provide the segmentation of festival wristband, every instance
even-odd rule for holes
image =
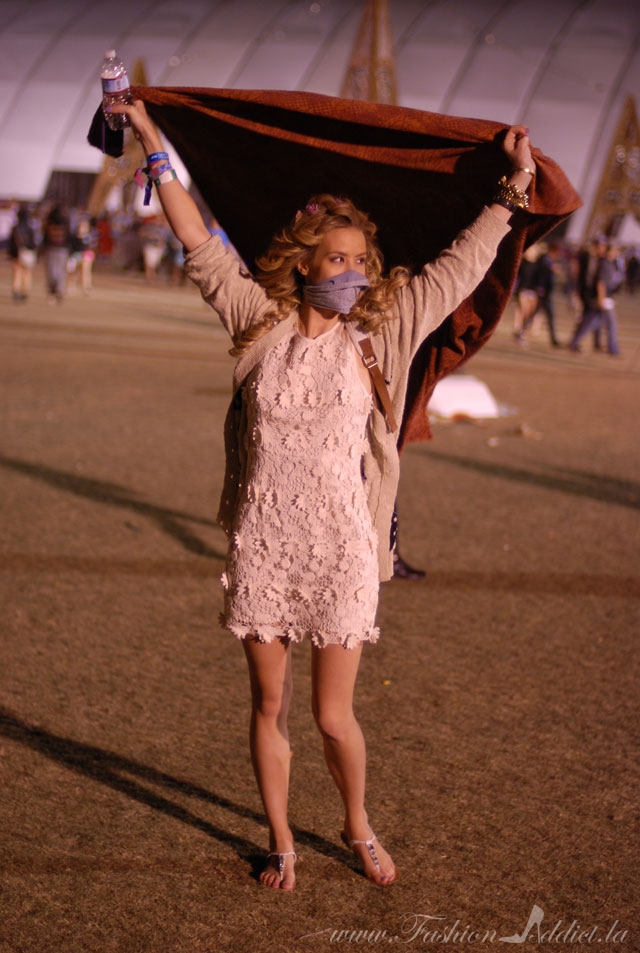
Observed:
[[[153,183],[157,186],[162,185],[177,179],[177,175],[174,169],[170,168],[157,177],[152,178]]]
[[[147,173],[149,177],[154,179],[164,172],[169,171],[172,167],[170,162],[164,162],[155,167],[147,169]]]

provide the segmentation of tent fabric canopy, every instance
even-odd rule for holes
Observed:
[[[180,156],[198,188],[249,268],[274,235],[313,194],[325,192],[350,198],[376,222],[387,269],[399,263],[417,270],[444,249],[490,200],[500,176],[510,170],[500,145],[507,127],[496,122],[447,116],[401,107],[353,101],[311,93],[277,91],[188,88],[135,87],[133,96],[144,101],[153,120]],[[422,346],[413,364],[401,443],[430,436],[425,406],[437,380],[454,370],[484,344],[495,327],[509,299],[523,249],[544,236],[581,205],[580,199],[558,165],[534,148],[537,173],[529,192],[531,210],[514,214],[511,233],[502,241],[496,260],[480,285]]]

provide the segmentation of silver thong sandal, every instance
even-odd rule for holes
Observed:
[[[376,836],[371,830],[371,836],[368,840],[349,839],[344,831],[341,834],[341,838],[344,844],[353,851],[357,858],[361,860],[360,856],[356,848],[361,845],[365,846],[378,874],[382,873],[379,861],[374,846],[374,840],[378,840]],[[394,871],[392,876],[388,879],[379,880],[365,873],[365,877],[378,886],[388,886],[398,881],[399,873],[394,863]]]
[[[281,883],[284,875],[285,859],[288,856],[292,856],[295,864],[297,860],[297,853],[293,850],[282,852],[270,852],[267,856],[267,862],[272,857],[277,858],[277,868]],[[280,889],[289,890],[295,889],[292,887],[284,887],[280,886]]]

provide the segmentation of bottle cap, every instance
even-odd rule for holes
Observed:
[[[112,49],[110,50],[105,51],[104,56],[104,57],[109,59],[111,58],[115,58],[116,54],[116,50]]]

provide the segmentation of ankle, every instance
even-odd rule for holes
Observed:
[[[291,830],[287,827],[279,830],[271,829],[269,835],[269,851],[273,853],[283,853],[293,850],[294,846],[294,839]]]
[[[344,827],[344,831],[348,838],[352,840],[367,840],[373,835],[366,811],[362,811],[355,815],[345,816]]]

